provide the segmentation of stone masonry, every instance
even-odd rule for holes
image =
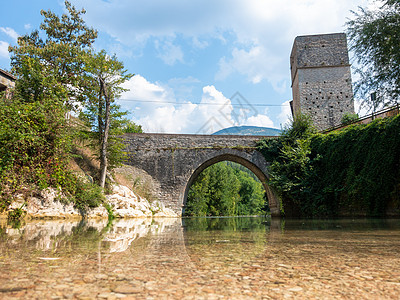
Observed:
[[[278,201],[275,194],[266,183],[268,175],[267,168],[268,164],[263,156],[256,148],[256,142],[263,137],[257,136],[234,136],[200,135],[149,134],[125,134],[124,139],[128,158],[126,164],[133,166],[144,171],[154,179],[153,194],[166,206],[181,216],[186,201],[189,188],[197,176],[206,168],[220,161],[232,161],[240,164],[251,170],[262,182],[266,191],[272,215],[279,215]]]
[[[0,92],[6,92],[6,97],[9,98],[10,96],[10,95],[9,91],[15,87],[15,82],[16,78],[11,74],[8,72],[1,69],[0,70]]]
[[[332,34],[314,35],[296,37],[293,46],[290,58],[293,100],[292,105],[292,111],[294,116],[299,113],[310,115],[315,125],[318,130],[323,130],[341,123],[342,116],[346,113],[354,113],[354,104],[349,60],[346,37],[345,33],[336,33]]]

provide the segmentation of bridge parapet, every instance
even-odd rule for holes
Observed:
[[[209,135],[175,134],[158,134],[140,133],[138,134],[125,134],[124,136],[128,149],[134,149],[138,150],[149,149],[163,149],[168,150],[180,148],[181,149],[220,148],[247,148],[251,149],[256,147],[256,142],[264,138],[274,138],[276,137],[262,136],[250,136],[228,135]]]

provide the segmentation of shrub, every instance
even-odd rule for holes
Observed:
[[[341,124],[346,125],[352,124],[352,123],[356,122],[359,118],[358,114],[354,113],[345,113],[342,118],[341,120]]]

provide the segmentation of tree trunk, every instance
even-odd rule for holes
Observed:
[[[110,100],[106,84],[103,79],[104,78],[100,78],[101,89],[105,98],[105,118],[104,122],[103,135],[101,140],[102,142],[100,146],[101,147],[100,152],[100,176],[99,185],[103,188],[104,188],[105,184],[107,169],[108,164],[107,157],[108,135],[109,133],[110,119]]]

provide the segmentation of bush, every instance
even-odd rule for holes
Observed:
[[[358,114],[354,113],[345,113],[342,118],[341,120],[341,124],[344,125],[348,125],[353,123],[357,121],[359,118]]]
[[[81,179],[79,179],[76,184],[76,189],[75,194],[73,199],[75,207],[81,210],[85,210],[89,208],[97,207],[98,206],[105,201],[105,197],[102,188],[98,185],[87,182],[85,182]]]

